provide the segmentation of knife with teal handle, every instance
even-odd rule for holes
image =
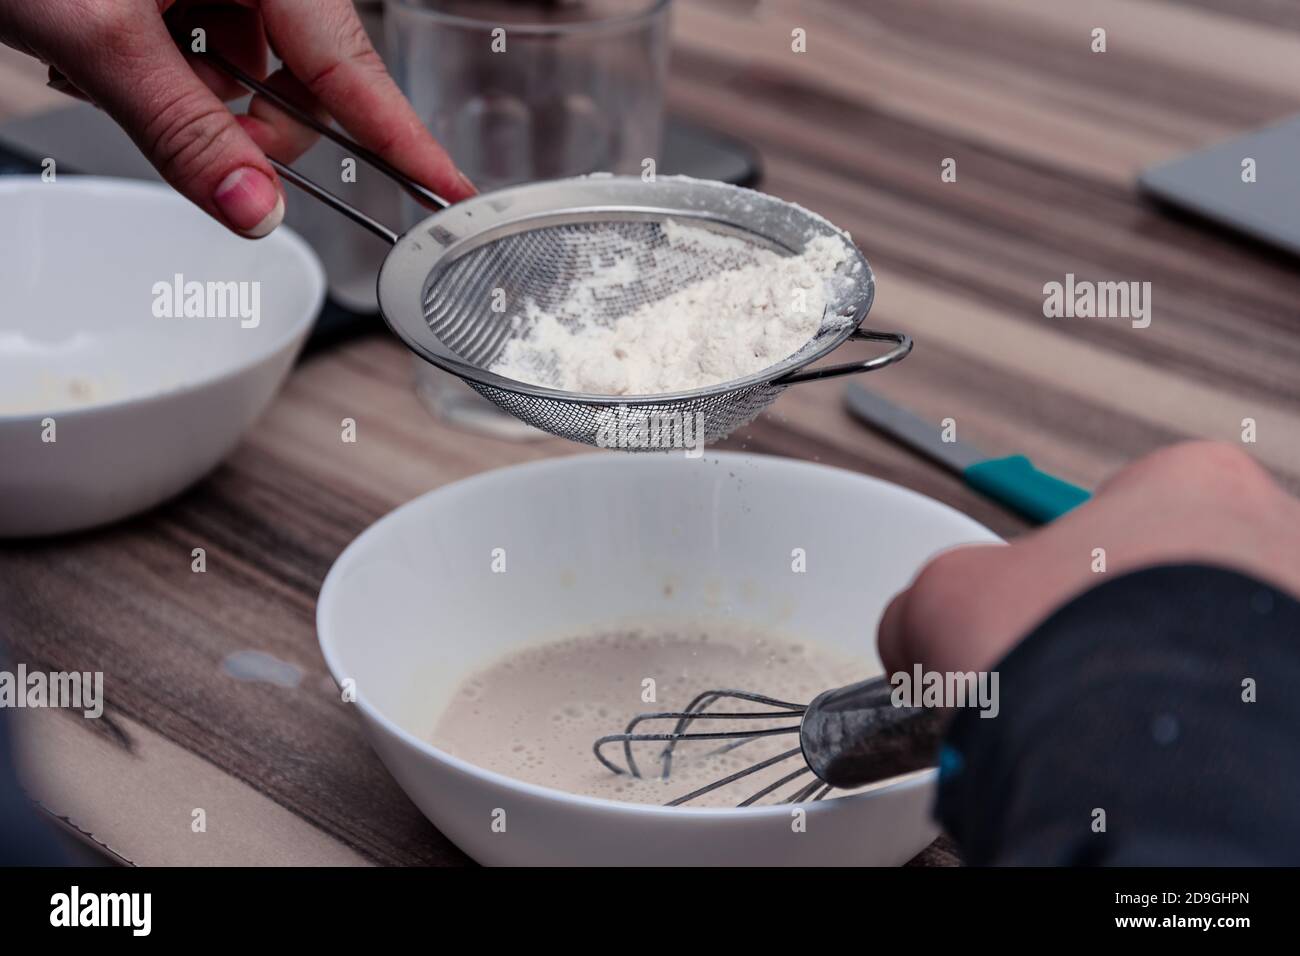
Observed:
[[[1056,519],[1089,499],[1090,491],[1038,469],[1024,454],[990,459],[968,444],[957,441],[944,441],[939,427],[852,383],[846,390],[846,402],[851,412],[871,426],[893,437],[963,478],[967,485],[1029,520],[1041,524]]]

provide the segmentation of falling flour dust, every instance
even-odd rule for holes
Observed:
[[[429,738],[438,747],[479,766],[525,781],[574,793],[630,802],[660,804],[798,745],[797,734],[760,738],[721,755],[712,741],[679,744],[668,781],[660,779],[659,744],[637,743],[634,755],[645,777],[613,774],[596,761],[591,746],[599,736],[621,732],[636,713],[683,709],[699,691],[715,688],[743,688],[791,702],[806,703],[823,690],[861,680],[877,667],[819,644],[720,620],[670,626],[612,629],[518,649],[461,681]],[[789,761],[691,802],[693,806],[733,806],[800,765]],[[725,730],[763,726],[798,726],[794,719],[769,722],[713,722],[713,727]],[[751,710],[755,705],[720,701],[712,709]],[[661,722],[638,729],[667,733],[672,723]],[[621,746],[607,747],[609,759],[622,764]],[[654,681],[654,701],[644,701],[648,679]]]
[[[626,254],[609,261],[593,260],[585,277],[573,281],[558,304],[546,310],[530,299],[512,319],[518,329],[490,369],[514,380],[575,392],[605,395],[653,395],[705,387],[739,379],[779,363],[800,350],[821,330],[830,286],[842,265],[859,268],[847,240],[836,233],[811,237],[801,255],[782,255],[738,238],[667,220],[662,225],[663,245],[648,251],[629,242]],[[636,257],[651,255],[650,271],[665,277],[658,288],[672,288],[670,262],[717,265],[718,271],[637,306],[625,315],[610,314],[609,303],[623,297],[645,274]]]

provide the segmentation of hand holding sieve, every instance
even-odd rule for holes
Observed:
[[[678,422],[701,422],[703,443],[718,441],[759,414],[789,385],[883,368],[905,357],[913,345],[907,334],[861,329],[874,297],[874,277],[867,261],[842,232],[820,217],[792,203],[728,184],[678,177],[641,178],[598,175],[523,185],[473,197],[453,205],[211,51],[211,63],[301,122],[363,159],[423,204],[441,208],[401,236],[286,165],[268,157],[282,177],[392,244],[378,276],[378,303],[385,321],[406,346],[430,363],[456,375],[507,412],[536,427],[571,440],[599,446],[614,414],[626,424]],[[655,395],[605,395],[577,393],[516,381],[489,370],[507,342],[526,331],[508,315],[494,310],[494,302],[533,303],[545,311],[563,302],[571,286],[592,275],[596,266],[632,256],[637,278],[611,285],[592,318],[611,322],[688,284],[754,261],[732,244],[687,255],[669,247],[662,225],[669,219],[743,240],[749,252],[765,249],[784,255],[798,254],[818,234],[843,237],[852,254],[829,283],[828,303],[818,332],[793,355],[752,375],[702,388]],[[849,339],[894,343],[890,350],[862,361],[808,368]]]

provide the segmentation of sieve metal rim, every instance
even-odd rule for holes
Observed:
[[[635,177],[599,175],[526,184],[476,196],[427,217],[398,238],[379,271],[378,296],[381,314],[395,335],[424,360],[473,383],[534,398],[565,403],[602,406],[663,405],[702,399],[761,386],[781,387],[802,380],[798,374],[852,337],[895,342],[900,346],[887,355],[846,367],[808,371],[810,379],[867,370],[902,359],[910,348],[910,340],[900,334],[871,332],[859,329],[874,301],[876,279],[867,259],[843,232],[814,213],[775,197],[734,185],[685,177],[660,177],[652,184]],[[435,278],[462,256],[496,240],[545,225],[612,219],[661,220],[667,218],[702,221],[789,253],[797,252],[812,234],[838,235],[848,243],[858,270],[852,281],[861,288],[848,309],[837,313],[845,323],[814,348],[744,377],[690,390],[644,395],[590,394],[557,389],[511,379],[462,359],[431,330],[422,305]],[[763,207],[786,240],[750,227],[718,211],[719,202]]]

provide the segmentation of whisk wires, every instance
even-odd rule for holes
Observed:
[[[639,778],[643,776],[634,756],[633,743],[664,742],[659,755],[660,779],[668,780],[671,775],[675,747],[682,741],[723,741],[709,754],[723,754],[758,739],[799,733],[801,720],[808,706],[744,691],[719,689],[700,692],[683,711],[665,711],[639,714],[628,723],[623,733],[603,736],[594,742],[593,751],[598,761],[610,771]],[[761,761],[668,802],[666,806],[678,806],[793,758],[802,757],[802,747],[796,747]],[[788,718],[792,723],[749,729],[702,731],[689,729],[699,721],[777,721]],[[740,803],[739,807],[749,806],[813,771],[805,765],[768,785]],[[822,799],[832,787],[815,777],[813,782],[802,786],[783,802],[790,803]],[[764,711],[709,711],[709,707],[722,700],[747,702],[771,708]],[[640,732],[636,729],[645,722],[675,720],[671,732]],[[603,754],[603,747],[621,743],[625,766],[618,765]]]

